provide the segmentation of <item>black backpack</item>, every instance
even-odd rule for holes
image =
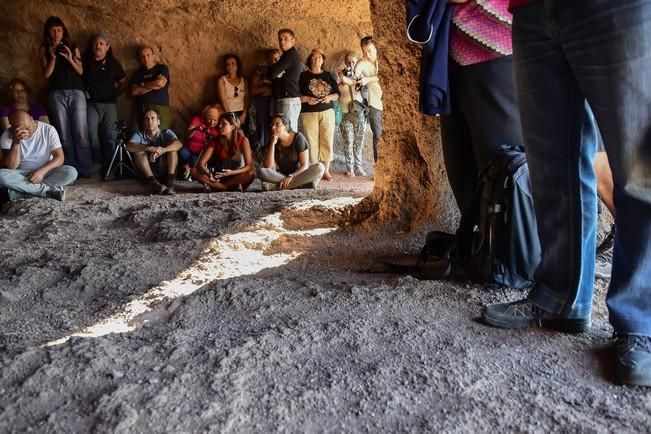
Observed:
[[[428,255],[450,260],[452,277],[459,277],[486,284],[518,288],[524,288],[532,285],[534,272],[540,261],[541,251],[538,237],[526,156],[522,149],[510,146],[503,146],[495,157],[481,172],[477,188],[468,209],[463,211],[460,225],[455,235],[435,231],[428,234],[426,243],[421,252],[420,259],[424,262]]]

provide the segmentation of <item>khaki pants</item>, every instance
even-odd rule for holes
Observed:
[[[318,162],[330,162],[333,158],[333,147],[335,127],[335,114],[333,109],[329,109],[325,111],[310,113],[303,112],[300,116],[300,129],[308,141],[309,149],[310,163],[314,164]]]

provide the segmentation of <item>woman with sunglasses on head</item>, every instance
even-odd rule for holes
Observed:
[[[242,73],[242,64],[240,58],[235,54],[231,53],[224,56],[224,66],[227,74],[220,77],[217,84],[218,94],[218,100],[225,112],[234,112],[238,117],[241,128],[246,130],[247,115],[249,107],[248,89],[248,84]]]
[[[316,188],[324,173],[325,169],[324,165],[319,162],[309,165],[308,144],[304,136],[299,132],[293,132],[289,126],[289,118],[285,115],[277,115],[272,118],[270,139],[265,151],[262,168],[257,171],[258,178],[263,182],[263,190],[306,188]]]
[[[75,167],[82,178],[87,178],[91,177],[92,162],[87,120],[87,110],[84,84],[82,79],[83,67],[79,49],[73,42],[66,27],[60,18],[52,16],[45,21],[43,33],[43,41],[40,51],[44,75],[48,81],[48,102],[54,125],[59,133],[65,156],[65,164]]]
[[[18,109],[28,112],[33,119],[42,122],[49,123],[49,119],[45,110],[42,106],[36,103],[30,103],[29,99],[31,92],[31,90],[25,81],[19,78],[15,78],[10,81],[8,88],[11,103],[0,108],[0,130],[3,131],[9,127],[9,115]]]
[[[246,190],[255,177],[252,152],[248,140],[239,127],[239,120],[233,112],[222,114],[219,118],[217,125],[220,134],[217,140],[210,143],[203,153],[196,167],[191,170],[192,178],[202,183],[206,191],[242,191]]]
[[[335,114],[333,102],[339,99],[339,91],[337,83],[330,73],[322,69],[325,61],[325,53],[319,49],[314,49],[308,57],[306,63],[309,69],[301,73],[299,80],[299,88],[301,95],[302,108],[299,120],[300,124],[300,129],[306,137],[310,147],[310,163],[322,162],[325,168],[323,179],[330,181],[332,177],[329,171],[330,163],[333,158],[333,147],[335,127]]]

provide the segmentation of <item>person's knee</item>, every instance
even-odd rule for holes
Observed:
[[[6,186],[10,183],[10,179],[14,174],[15,171],[10,169],[0,169],[0,185],[5,186]]]

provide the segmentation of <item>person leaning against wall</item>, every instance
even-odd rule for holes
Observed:
[[[299,78],[303,68],[301,62],[300,57],[295,47],[295,35],[293,31],[289,29],[281,29],[278,33],[279,46],[282,52],[280,59],[275,63],[269,66],[267,71],[268,77],[272,81],[273,97],[276,105],[274,114],[284,114],[288,116],[290,123],[290,128],[294,131],[298,131],[298,122],[301,109],[301,104],[299,86]]]
[[[117,141],[117,123],[118,118],[116,98],[127,89],[127,77],[120,63],[113,55],[113,51],[108,38],[105,34],[97,34],[92,38],[83,60],[84,70],[83,77],[88,98],[87,105],[87,112],[89,135],[94,160],[101,165],[101,172],[103,181],[109,176],[107,172],[114,153]]]
[[[300,74],[299,85],[302,105],[300,117],[300,131],[305,135],[310,147],[309,155],[311,165],[321,161],[325,169],[323,179],[331,182],[330,165],[333,158],[333,149],[335,126],[335,115],[333,102],[339,99],[339,88],[334,78],[328,71],[324,71],[323,67],[326,57],[321,49],[314,49],[305,61],[309,69]]]
[[[48,103],[53,123],[59,134],[64,152],[66,164],[74,167],[78,171],[79,177],[86,178],[91,177],[92,161],[88,133],[86,99],[84,92],[84,85],[82,80],[83,66],[79,50],[72,40],[66,26],[60,18],[51,15],[44,24],[43,41],[41,48],[41,57],[44,74],[48,82]]]
[[[169,104],[169,95],[170,75],[168,66],[157,61],[154,48],[150,46],[143,46],[138,50],[139,59],[141,66],[133,73],[130,84],[131,86],[131,94],[135,100],[135,114],[140,130],[142,130],[145,111],[154,110],[160,115],[160,128],[164,130],[171,128],[171,114]]]

